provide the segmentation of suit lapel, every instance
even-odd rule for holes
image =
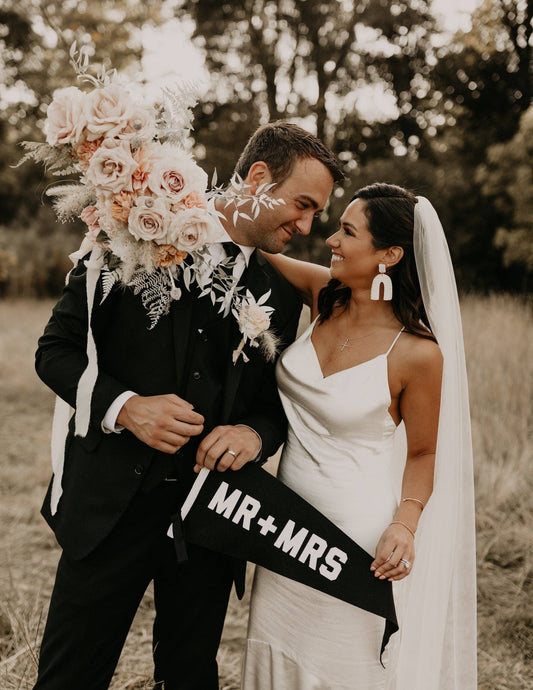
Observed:
[[[225,380],[224,395],[222,409],[222,424],[226,423],[230,416],[235,398],[245,367],[252,365],[251,361],[245,364],[242,354],[234,365],[232,361],[232,353],[239,346],[242,336],[232,315],[227,316],[233,320],[234,328],[231,351],[229,354]],[[250,291],[257,300],[270,289],[270,275],[265,269],[267,261],[257,249],[251,256],[245,277],[245,289]],[[251,354],[249,346],[246,354]]]
[[[185,377],[185,368],[190,334],[192,313],[192,307],[194,298],[187,289],[183,289],[182,295],[180,299],[172,304],[171,309],[171,319],[174,342],[174,346],[176,369],[176,391],[182,391]]]

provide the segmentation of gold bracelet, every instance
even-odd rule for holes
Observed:
[[[408,501],[412,501],[420,504],[422,508],[422,510],[424,509],[425,505],[420,499],[407,497],[402,499],[402,502]]]
[[[398,520],[395,520],[390,523],[391,524],[399,524],[405,527],[410,533],[413,537],[414,538],[415,537],[415,533],[407,524],[403,522]]]

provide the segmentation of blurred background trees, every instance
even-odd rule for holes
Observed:
[[[20,157],[19,140],[39,138],[46,106],[55,88],[73,84],[73,72],[68,63],[68,49],[74,40],[89,47],[95,58],[121,70],[137,71],[143,51],[140,28],[148,24],[157,26],[172,17],[193,27],[193,40],[205,60],[211,81],[195,112],[195,153],[209,174],[216,168],[220,180],[229,180],[235,160],[257,125],[278,118],[291,118],[322,137],[342,161],[347,176],[310,238],[292,244],[292,254],[326,262],[323,240],[333,229],[342,209],[356,188],[379,179],[404,185],[433,200],[447,231],[459,282],[463,289],[492,290],[531,290],[533,178],[532,60],[533,0],[483,0],[474,11],[470,31],[446,34],[434,17],[430,0],[197,0],[156,0],[142,4],[129,0],[106,2],[87,1],[5,0],[0,13],[0,64],[5,75],[0,97],[0,292],[48,292],[57,290],[67,265],[65,248],[78,244],[82,231],[70,226],[58,226],[42,195],[48,181],[35,166],[11,167]]]

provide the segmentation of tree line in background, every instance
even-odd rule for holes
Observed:
[[[40,138],[45,110],[55,88],[74,83],[68,56],[71,42],[89,46],[96,59],[121,70],[135,67],[142,55],[140,26],[161,24],[171,16],[194,22],[193,40],[204,53],[212,87],[195,110],[195,154],[210,175],[216,168],[219,181],[229,181],[236,158],[257,125],[272,119],[291,118],[311,128],[336,152],[348,176],[310,237],[292,244],[292,254],[323,262],[328,260],[323,239],[333,231],[343,208],[357,187],[379,180],[400,184],[432,199],[446,228],[460,286],[464,289],[531,291],[533,267],[533,0],[484,0],[473,14],[471,31],[448,36],[439,28],[428,0],[239,0],[173,0],[138,3],[133,0],[65,0],[5,0],[0,11],[0,64],[5,75],[0,107],[0,294],[57,294],[69,265],[67,253],[78,246],[84,228],[78,224],[58,225],[43,193],[50,182],[36,166],[11,167],[20,157],[19,141]],[[386,113],[370,108],[376,93],[388,105]]]

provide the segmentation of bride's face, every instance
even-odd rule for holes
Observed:
[[[347,207],[340,220],[340,227],[338,231],[327,239],[326,244],[332,251],[330,270],[332,277],[351,287],[370,288],[373,279],[377,273],[379,263],[385,263],[384,258],[386,250],[379,250],[375,248],[368,225],[368,220],[364,211],[366,203],[360,199],[356,199]]]

